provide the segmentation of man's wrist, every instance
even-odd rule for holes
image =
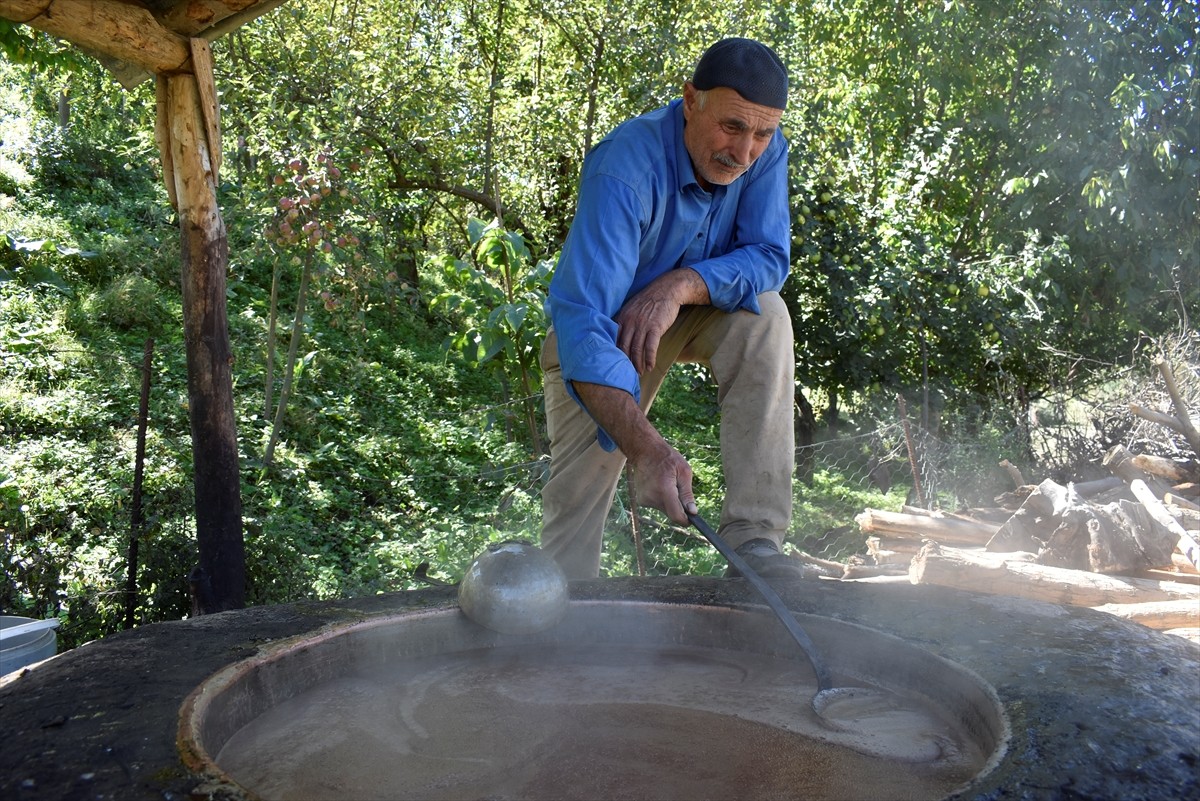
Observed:
[[[658,279],[664,284],[663,288],[669,297],[680,306],[691,305],[710,305],[710,297],[707,285],[703,278],[695,269],[688,267],[681,267],[666,273]]]

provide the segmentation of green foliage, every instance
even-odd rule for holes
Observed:
[[[1063,388],[1052,364],[1069,350],[1074,381],[1197,314],[1200,211],[1194,3],[1173,0],[896,3],[882,0],[751,5],[499,3],[295,0],[215,43],[226,159],[219,190],[231,251],[228,288],[251,601],[257,603],[407,588],[422,561],[450,581],[489,539],[536,535],[545,469],[537,389],[546,282],[571,218],[582,156],[616,123],[674,98],[703,47],[722,34],[768,39],[788,62],[794,89],[783,123],[792,145],[793,278],[784,286],[795,319],[799,392],[820,402],[843,433],[895,420],[894,396],[931,398],[945,435],[976,447],[953,478],[961,497],[988,498],[989,469],[1016,448],[1007,436],[1040,396]],[[119,628],[141,349],[147,335],[156,338],[138,619],[178,618],[189,610],[185,578],[194,560],[188,392],[179,318],[178,231],[158,174],[152,82],[125,94],[97,64],[50,37],[0,20],[0,368],[0,603],[5,610],[65,616],[64,641],[79,642]],[[723,496],[715,388],[702,368],[688,366],[669,375],[653,414],[662,432],[692,461],[702,507],[715,515]],[[835,469],[820,469],[798,491],[793,543],[831,556],[855,549],[849,520],[864,506],[892,508],[901,496],[864,492],[848,479],[876,452],[854,445]],[[270,364],[273,299],[299,297],[306,267],[315,303],[298,310],[293,395],[284,407],[274,468],[255,462],[272,423],[259,391],[276,383]],[[719,572],[711,547],[654,524],[644,534],[658,549],[652,572]],[[627,508],[616,505],[604,570],[631,573],[635,562]]]
[[[141,331],[151,334],[158,333],[166,324],[179,322],[162,297],[159,288],[149,280],[139,275],[124,275],[117,278],[96,292],[92,293],[82,302],[80,312],[85,319],[100,321],[116,329],[126,331]]]
[[[486,366],[498,372],[505,386],[515,385],[521,388],[530,440],[536,453],[542,450],[535,409],[531,399],[538,384],[540,347],[548,328],[544,307],[553,265],[548,259],[534,262],[522,236],[472,219],[470,234],[476,266],[449,256],[440,257],[447,290],[430,299],[430,309],[442,311],[455,321],[456,330],[448,336],[444,344],[446,350],[460,355],[472,367]]]

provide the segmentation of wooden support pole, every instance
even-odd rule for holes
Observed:
[[[181,231],[182,282],[189,397],[193,448],[199,572],[192,580],[198,591],[197,606],[203,614],[245,606],[245,570],[238,454],[232,394],[232,357],[228,330],[225,277],[228,265],[228,242],[216,199],[216,187],[200,94],[194,75],[182,74],[167,77],[167,121]]]

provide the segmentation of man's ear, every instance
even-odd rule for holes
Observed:
[[[683,109],[685,120],[689,119],[696,109],[696,96],[697,90],[692,83],[689,81],[684,83],[683,92]]]

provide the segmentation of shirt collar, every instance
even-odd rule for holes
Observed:
[[[675,149],[675,160],[676,178],[679,191],[685,191],[689,186],[693,186],[700,191],[704,191],[696,179],[694,167],[684,141],[684,135],[685,121],[683,113],[683,100],[679,98],[671,102],[671,112],[670,116],[673,124],[673,138]]]

